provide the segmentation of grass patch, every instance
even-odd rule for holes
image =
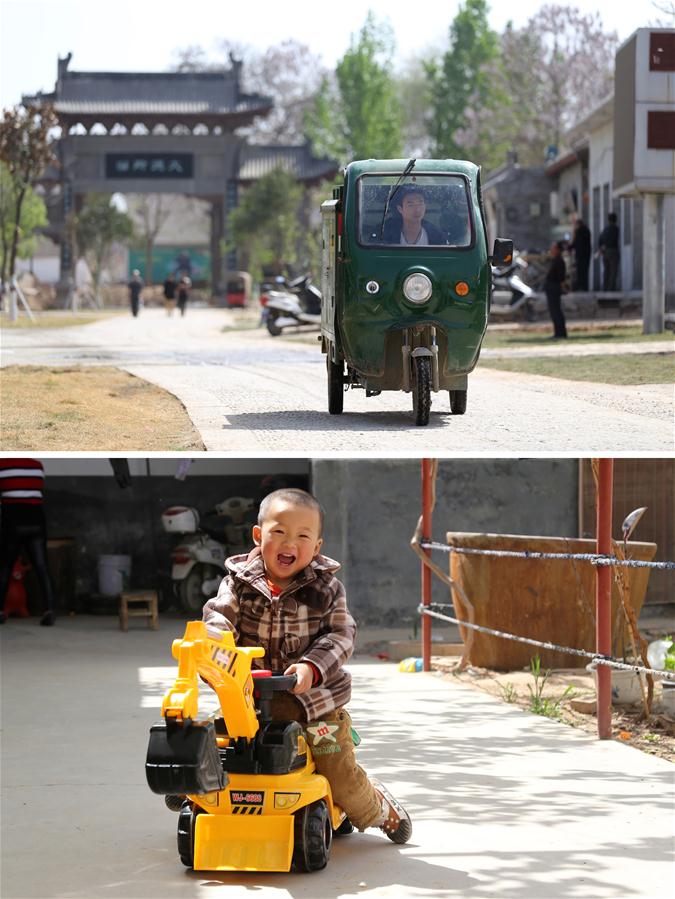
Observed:
[[[640,326],[599,328],[590,326],[582,328],[572,327],[568,324],[568,338],[565,345],[572,346],[576,344],[583,345],[587,343],[598,342],[613,345],[628,342],[649,342],[660,341],[673,343],[675,337],[672,331],[667,331],[657,334],[644,335]],[[551,326],[547,326],[545,329],[533,331],[517,330],[491,330],[489,327],[482,345],[486,348],[495,349],[527,346],[550,345]]]
[[[481,358],[479,367],[546,376],[567,380],[586,381],[619,385],[634,385],[672,383],[675,378],[675,355],[671,353],[645,353],[644,355],[636,354],[618,354],[550,357],[549,356]]]
[[[0,370],[0,410],[2,421],[0,450],[71,451],[201,451],[206,448],[181,402],[171,394],[141,379],[114,368],[102,367],[59,369],[25,366],[11,366]]]
[[[0,326],[4,329],[13,330],[37,328],[62,328],[79,326],[104,320],[123,313],[117,311],[86,312],[74,314],[62,311],[33,312],[36,319],[34,323],[24,314],[20,315],[15,322],[11,322],[8,315],[3,313],[0,319]]]

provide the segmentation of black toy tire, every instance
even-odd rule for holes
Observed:
[[[194,850],[195,830],[196,816],[202,812],[201,808],[196,807],[188,800],[184,804],[179,813],[177,832],[177,843],[179,856],[182,863],[189,868],[193,868],[194,864]]]
[[[333,415],[340,414],[343,412],[344,395],[344,365],[342,361],[336,364],[331,359],[329,352],[326,357],[327,367],[328,405],[328,412]]]
[[[309,872],[323,869],[326,865],[330,856],[333,832],[327,805],[324,800],[319,800],[300,810],[294,815],[294,836],[293,867],[299,872]]]
[[[351,834],[355,829],[352,823],[348,817],[345,817],[341,824],[339,826],[334,832],[334,836],[343,836]]]
[[[276,325],[276,321],[277,315],[273,313],[269,313],[266,319],[266,323],[267,329],[270,335],[274,337],[282,335],[282,329]]]
[[[431,402],[431,362],[428,356],[414,357],[413,364],[412,391],[413,395],[413,409],[415,417],[415,424],[419,426],[426,426],[429,421]]]
[[[465,414],[467,406],[467,390],[450,390],[449,393],[451,413],[454,415],[461,415]]]

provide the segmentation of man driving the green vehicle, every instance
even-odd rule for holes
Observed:
[[[426,203],[424,191],[416,185],[412,185],[401,188],[396,207],[399,216],[393,216],[384,224],[383,239],[385,243],[396,244],[407,246],[415,245],[422,246],[447,244],[447,239],[442,231],[425,218],[426,212]]]

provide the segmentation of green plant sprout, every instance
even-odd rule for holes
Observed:
[[[556,720],[561,720],[561,705],[562,701],[575,695],[573,687],[569,685],[558,699],[545,698],[543,694],[544,688],[552,673],[550,669],[542,671],[540,657],[537,655],[530,660],[530,668],[534,681],[534,686],[527,684],[530,695],[530,710],[535,714],[541,715]]]

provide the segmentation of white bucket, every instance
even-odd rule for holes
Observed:
[[[117,595],[128,588],[131,568],[131,555],[100,555],[98,561],[99,594],[110,596]]]
[[[641,677],[646,688],[645,676],[633,671],[617,669],[613,669],[611,673],[611,687],[612,703],[618,705],[639,703],[642,699],[642,692],[640,686],[639,677]]]

